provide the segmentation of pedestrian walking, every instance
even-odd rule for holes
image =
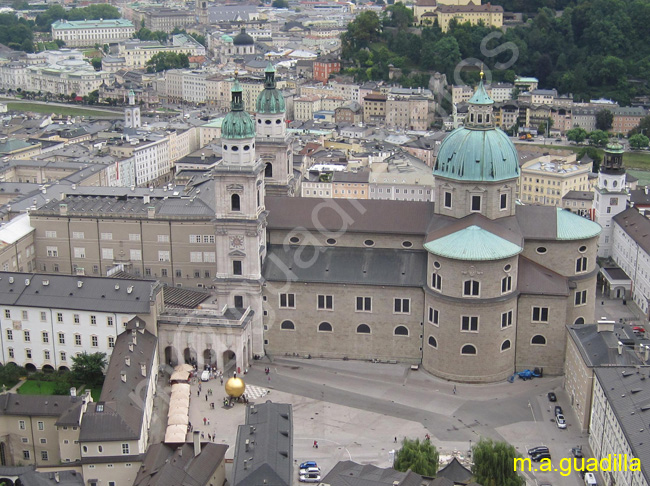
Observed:
[[[204,423],[204,427],[207,423],[207,418],[205,417],[203,419]]]
[[[453,390],[453,394],[455,395],[457,390],[456,389],[456,385],[454,385]]]
[[[223,384],[223,377],[220,377],[220,380],[222,386]]]
[[[397,443],[397,437],[394,438],[394,443]]]
[[[197,397],[201,396],[200,395],[200,390],[197,390]]]
[[[208,395],[206,392],[205,396],[205,400],[207,403],[208,399]]]

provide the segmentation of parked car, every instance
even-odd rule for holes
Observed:
[[[589,486],[597,486],[598,484],[595,476],[593,472],[587,472],[585,475],[584,480],[586,485]]]
[[[582,446],[575,446],[577,447],[573,447],[571,450],[572,453],[575,458],[580,458],[584,457],[583,454],[582,450]]]
[[[563,414],[563,410],[562,410],[561,406],[557,405],[554,408],[554,413],[556,416],[559,415]]]
[[[307,461],[300,464],[300,469],[304,469],[312,467],[318,467],[317,463],[314,461]]]
[[[566,421],[563,415],[562,414],[558,414],[557,416],[556,414],[556,423],[558,428],[562,429],[566,429],[567,427]]]
[[[204,370],[201,375],[201,381],[203,382],[205,382],[209,381],[210,377],[210,371],[208,370]]]
[[[556,402],[557,400],[556,394],[554,392],[550,392],[547,394],[549,402]]]
[[[547,446],[537,446],[537,447],[529,449],[528,452],[528,454],[532,456],[537,454],[540,453],[544,452],[548,453],[550,451],[549,450]]]
[[[645,329],[643,327],[639,326],[634,326],[632,329],[634,333],[645,333]]]
[[[302,474],[298,477],[300,482],[313,483],[319,483],[321,479],[320,474]]]
[[[320,474],[320,468],[318,467],[310,467],[306,468],[301,468],[299,472],[300,475],[311,474]]]
[[[532,461],[536,462],[540,462],[541,460],[546,459],[551,460],[551,456],[549,452],[541,452],[531,457]]]

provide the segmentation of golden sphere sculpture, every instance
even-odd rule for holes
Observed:
[[[244,394],[245,390],[245,383],[241,378],[237,377],[232,377],[227,380],[225,384],[225,390],[227,395],[234,398],[239,398]]]

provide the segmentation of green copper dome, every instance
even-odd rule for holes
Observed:
[[[276,88],[275,75],[275,70],[270,62],[265,70],[265,88],[258,96],[256,104],[256,112],[259,114],[276,114],[285,112],[285,101],[281,92]]]
[[[492,109],[493,100],[487,95],[481,80],[476,92],[469,101],[469,112],[465,121],[466,126],[457,128],[448,135],[441,144],[433,171],[434,175],[462,181],[498,181],[518,178],[520,173],[518,155],[514,145],[503,131],[494,127]]]
[[[242,94],[242,89],[236,77],[231,91],[232,95],[231,110],[224,119],[222,125],[221,134],[223,139],[243,139],[255,137],[255,126],[252,117],[244,110],[244,106]]]
[[[615,153],[624,153],[624,149],[622,145],[616,141],[607,144],[605,150],[606,152]]]

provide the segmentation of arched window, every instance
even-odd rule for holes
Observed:
[[[394,331],[394,335],[408,336],[410,334],[409,333],[408,329],[404,326],[397,326]]]
[[[234,211],[240,211],[241,209],[240,196],[237,194],[233,194],[231,197],[231,210]]]
[[[477,354],[477,350],[475,346],[471,344],[465,344],[461,349],[461,354],[466,355],[475,355]]]
[[[318,329],[319,332],[332,332],[332,326],[330,323],[326,322],[323,322],[319,324]]]
[[[586,323],[583,317],[578,317],[574,322],[574,324],[579,325]]]
[[[295,326],[293,322],[288,320],[287,321],[283,321],[281,324],[281,329],[284,330],[295,330]]]
[[[438,347],[437,341],[434,336],[429,336],[428,341],[428,343],[431,347],[436,348]]]
[[[502,352],[507,350],[511,348],[511,342],[510,340],[506,340],[502,343],[501,348],[501,350]]]
[[[587,270],[587,265],[588,261],[587,257],[581,257],[576,260],[576,273],[580,273],[588,271]]]
[[[531,344],[534,345],[546,345],[546,338],[542,335],[535,335],[531,340]]]
[[[463,296],[474,296],[478,297],[480,293],[480,283],[475,280],[465,280],[463,288]]]
[[[266,163],[265,170],[265,174],[264,174],[266,178],[272,178],[273,176],[273,168],[272,163]]]
[[[366,334],[370,334],[371,331],[370,330],[369,326],[365,324],[360,324],[357,328],[356,332],[359,333]]]

